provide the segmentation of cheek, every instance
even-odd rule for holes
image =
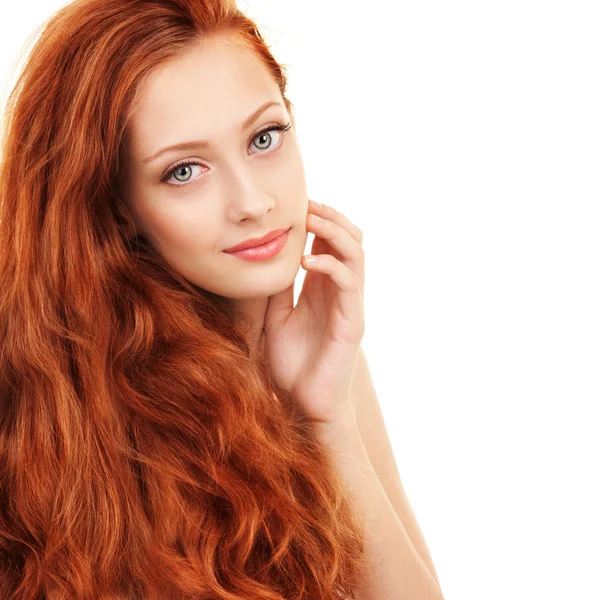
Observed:
[[[220,227],[217,223],[215,218],[211,216],[192,209],[190,204],[190,210],[177,210],[167,211],[154,215],[149,224],[150,230],[157,244],[166,254],[171,255],[193,251],[196,256],[201,252],[213,252],[218,243]]]
[[[279,200],[280,205],[278,208],[294,219],[295,216],[305,216],[308,208],[307,191],[304,168],[299,152],[291,152],[277,166],[272,168],[267,172],[264,185],[266,190]]]
[[[281,185],[285,186],[285,196],[289,199],[294,211],[300,213],[305,217],[308,210],[308,204],[306,180],[302,161],[298,155],[297,159],[293,161],[289,169],[286,170],[285,178]]]
[[[301,156],[298,151],[292,151],[286,158],[286,160],[282,162],[280,167],[270,174],[278,174],[279,183],[295,190],[299,185],[302,189],[305,185],[305,177],[304,168]]]

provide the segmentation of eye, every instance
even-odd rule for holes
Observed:
[[[196,179],[192,179],[192,167],[202,167],[201,163],[195,160],[187,159],[178,162],[165,173],[161,178],[160,183],[170,185],[180,186]],[[285,123],[280,121],[275,125],[271,125],[262,129],[254,136],[252,141],[259,140],[258,144],[255,144],[259,150],[268,150],[271,146],[272,137],[271,132],[275,131],[280,132],[289,130],[292,126],[291,122]],[[176,178],[171,182],[172,177]]]
[[[178,186],[186,183],[190,180],[192,169],[192,167],[200,167],[201,165],[197,161],[187,160],[178,163],[166,173],[164,177],[161,179],[161,183],[169,183],[170,177],[176,177],[179,183],[170,184]]]
[[[286,124],[282,122],[278,122],[275,126],[269,126],[265,128],[260,131],[254,136],[253,141],[257,139],[261,140],[260,144],[268,144],[267,148],[270,147],[270,142],[272,137],[270,132],[274,131],[278,131],[278,138],[281,134],[280,131],[288,131],[292,126],[291,121]],[[260,149],[264,149],[264,148],[257,146]]]

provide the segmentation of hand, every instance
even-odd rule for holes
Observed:
[[[354,412],[350,402],[351,387],[364,330],[364,252],[362,246],[362,232],[343,215],[330,206],[320,206],[310,202],[307,217],[307,231],[315,233],[310,256],[318,255],[318,262],[309,262],[303,255],[302,266],[307,270],[297,304],[293,306],[294,284],[280,293],[270,296],[265,316],[264,351],[271,378],[283,389],[288,390],[308,420],[320,424],[333,424],[347,420],[349,414]]]

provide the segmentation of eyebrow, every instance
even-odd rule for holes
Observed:
[[[151,156],[143,160],[142,163],[145,164],[152,161],[167,152],[178,150],[197,149],[209,148],[214,145],[209,141],[201,140],[191,140],[172,145],[161,149]],[[284,107],[279,101],[268,101],[262,105],[245,119],[241,125],[240,130],[242,131],[248,127],[265,111],[272,106],[277,105]]]

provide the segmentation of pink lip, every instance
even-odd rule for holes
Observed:
[[[259,261],[268,259],[278,254],[284,246],[288,238],[288,235],[291,228],[277,231],[283,231],[283,233],[264,244],[243,249],[236,251],[226,250],[226,252],[244,260],[251,261]]]
[[[252,238],[248,239],[243,242],[226,249],[223,251],[230,253],[239,251],[247,248],[256,247],[265,244],[279,236],[290,228],[283,228],[270,231],[265,235],[259,238]]]

